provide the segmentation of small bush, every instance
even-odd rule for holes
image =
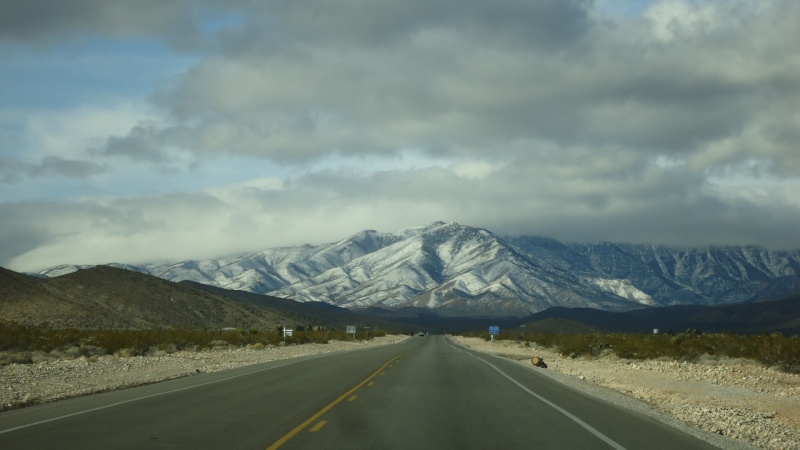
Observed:
[[[24,352],[0,352],[0,365],[19,364],[29,364],[33,362],[32,358],[30,353]]]

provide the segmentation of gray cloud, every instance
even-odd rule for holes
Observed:
[[[676,154],[687,158],[718,142],[734,139],[748,127],[769,127],[772,136],[793,136],[796,124],[783,118],[786,111],[777,105],[798,99],[796,68],[779,54],[798,54],[789,36],[800,37],[789,16],[800,17],[797,6],[776,2],[760,11],[719,8],[713,22],[700,30],[678,24],[670,42],[659,41],[655,26],[643,20],[612,25],[589,21],[587,2],[523,2],[488,13],[480,3],[433,2],[428,8],[405,2],[401,6],[378,3],[293,2],[264,5],[263,11],[279,31],[254,19],[243,26],[251,44],[269,40],[271,51],[244,51],[232,47],[194,67],[175,86],[162,90],[154,99],[182,124],[187,147],[206,153],[220,151],[256,155],[281,161],[313,160],[333,150],[348,154],[372,153],[387,154],[406,147],[458,154],[480,154],[493,147],[521,139],[535,139],[571,145],[621,146],[657,154]],[[778,145],[765,157],[796,161],[789,147]],[[742,155],[730,155],[723,163],[741,161]],[[230,46],[246,44],[231,38]]]
[[[42,163],[31,168],[31,174],[37,176],[58,175],[73,178],[81,178],[106,172],[110,169],[105,165],[90,161],[72,160],[65,159],[57,156],[50,155],[43,158]]]
[[[101,152],[101,153],[107,156],[123,156],[134,160],[160,162],[166,160],[167,158],[163,150],[164,143],[163,132],[159,131],[153,124],[147,125],[138,125],[132,128],[129,134],[123,137],[110,136]]]
[[[264,2],[261,12],[280,28],[283,33],[269,33],[269,38],[286,39],[317,45],[321,42],[331,43],[335,46],[392,45],[426,29],[447,28],[459,28],[469,33],[477,40],[491,40],[513,45],[558,46],[573,40],[588,28],[587,12],[591,2],[582,0],[543,0],[535,2],[513,0],[493,5],[476,0],[467,0],[456,3],[446,0],[423,1],[415,0],[400,3],[387,1],[350,0],[346,2],[332,3],[321,0],[298,2]]]
[[[99,137],[94,161],[51,157],[36,166],[9,159],[0,178],[7,185],[36,174],[89,175],[105,170],[123,158],[151,167],[187,172],[235,156],[293,170],[275,181],[211,187],[198,193],[68,202],[53,209],[35,234],[9,222],[9,231],[22,241],[0,259],[24,267],[73,255],[82,241],[97,242],[85,259],[112,260],[115,253],[147,259],[145,248],[158,248],[158,257],[174,259],[198,254],[197,241],[214,242],[205,255],[277,245],[334,240],[367,227],[389,231],[439,220],[453,220],[509,234],[540,234],[570,241],[617,241],[680,245],[760,244],[775,247],[799,247],[800,185],[798,51],[800,3],[784,0],[767,2],[715,0],[704,2],[656,1],[638,17],[608,17],[591,1],[512,1],[488,4],[477,1],[296,1],[173,3],[133,11],[135,3],[120,2],[83,14],[84,2],[73,0],[38,17],[29,17],[0,34],[7,39],[46,41],[65,34],[85,32],[111,36],[159,36],[177,49],[197,51],[199,62],[155,90],[149,101],[166,120],[142,121],[126,134]],[[35,205],[0,205],[3,211],[38,220]],[[388,162],[412,153],[422,162],[391,169]],[[73,211],[97,220],[83,223]]]
[[[176,1],[166,2],[151,0],[103,2],[91,0],[28,0],[23,2],[7,0],[0,2],[3,12],[0,18],[0,39],[22,42],[51,42],[68,37],[88,34],[121,37],[136,35],[153,36],[168,36],[172,34],[197,32],[197,18],[192,12],[192,1]]]
[[[7,183],[9,184],[17,182],[22,178],[28,177],[39,178],[51,176],[57,176],[78,179],[108,172],[111,169],[106,165],[92,161],[68,159],[53,155],[43,157],[40,163],[30,163],[19,160],[15,158],[0,158],[0,183]]]

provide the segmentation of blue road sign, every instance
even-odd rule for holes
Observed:
[[[498,335],[500,332],[500,327],[498,326],[491,326],[490,325],[489,330],[490,335]]]

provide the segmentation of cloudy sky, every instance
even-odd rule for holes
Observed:
[[[135,0],[0,0],[0,267],[32,272],[63,263],[147,262],[221,256],[279,246],[336,241],[366,228],[388,232],[441,220],[487,228],[499,234],[543,235],[571,242],[605,241],[687,246],[752,244],[781,249],[800,249],[800,5],[796,0],[515,0],[490,2],[473,0]]]

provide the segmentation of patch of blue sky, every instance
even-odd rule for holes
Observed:
[[[595,4],[595,9],[600,15],[609,17],[622,18],[632,18],[639,17],[651,4],[655,3],[655,0],[597,0]]]
[[[5,53],[0,63],[3,75],[3,102],[5,108],[13,107],[25,110],[40,109],[69,109],[80,104],[105,101],[122,97],[140,97],[150,95],[156,87],[164,84],[200,60],[197,55],[177,54],[159,40],[138,38],[118,39],[87,38],[79,43],[71,42],[55,46],[48,50],[17,49]]]

